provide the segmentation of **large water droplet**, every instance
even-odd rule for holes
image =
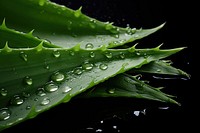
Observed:
[[[15,95],[11,100],[11,104],[14,105],[20,105],[24,103],[24,101],[19,95]]]
[[[6,120],[9,119],[11,114],[9,109],[7,108],[1,108],[0,111],[0,121]]]
[[[47,84],[46,84],[44,88],[46,90],[44,91],[51,92],[56,92],[54,91],[58,90],[58,86],[51,82]]]
[[[64,74],[60,73],[61,72],[58,72],[54,73],[51,77],[52,81],[56,82],[60,82],[64,80],[65,77]]]
[[[6,96],[7,94],[8,93],[6,89],[2,88],[0,91],[0,93],[2,96]]]
[[[85,46],[86,49],[90,49],[94,48],[94,45],[91,43],[87,43]]]
[[[108,67],[108,65],[106,64],[100,64],[99,67],[101,70],[106,70]]]
[[[44,106],[45,105],[49,104],[50,103],[50,99],[47,97],[45,97],[40,104]]]
[[[54,51],[53,52],[53,56],[57,58],[60,57],[60,52],[56,50]]]
[[[33,81],[31,80],[33,79],[27,76],[24,78],[25,83],[28,85],[32,85]]]
[[[87,62],[82,65],[82,66],[84,70],[91,70],[93,68],[93,64]]]
[[[20,51],[20,57],[25,61],[27,61],[28,60],[27,55],[27,54],[22,51],[21,53]]]

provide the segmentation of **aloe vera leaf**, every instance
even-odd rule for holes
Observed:
[[[18,31],[17,31],[13,29],[8,28],[5,23],[5,19],[0,26],[0,48],[3,48],[6,42],[9,41],[9,47],[12,48],[30,48],[35,47],[40,43],[43,41],[43,46],[51,48],[58,48],[59,46],[51,44],[52,43],[47,42],[47,40],[43,39],[33,36],[33,30],[27,33],[22,32]]]
[[[162,50],[158,47],[149,49],[137,49],[134,47],[126,49],[106,49],[104,47],[93,50],[85,50],[80,48],[79,44],[70,49],[58,48],[47,48],[43,47],[41,42],[41,44],[34,48],[23,48],[19,49],[9,48],[7,43],[4,48],[0,50],[0,74],[1,72],[0,83],[1,92],[0,101],[0,111],[1,117],[0,126],[0,130],[2,130],[30,118],[34,117],[38,114],[52,107],[61,103],[68,102],[73,97],[83,92],[97,84],[119,74],[129,70],[135,67],[139,67],[154,60],[164,58],[176,53],[184,48],[179,48]],[[122,52],[125,58],[121,58]],[[139,51],[140,55],[137,54]]]
[[[133,76],[122,73],[123,74],[119,74],[114,77],[113,77],[101,84],[96,86],[89,90],[84,93],[80,94],[77,98],[83,98],[102,97],[120,97],[135,98],[139,98],[157,101],[168,103],[171,103],[179,105],[181,104],[179,103],[173,99],[172,98],[173,96],[160,91],[160,88],[156,88],[149,85]]]
[[[166,75],[182,76],[184,77],[189,78],[190,78],[190,74],[189,74],[186,72],[180,69],[173,66],[172,65],[172,61],[170,60],[157,60],[152,62],[151,62],[142,66],[142,67],[134,69],[132,69],[130,73],[146,73]]]
[[[52,43],[61,47],[65,47],[69,48],[72,47],[78,43],[81,44],[81,47],[84,48],[92,44],[92,47],[100,47],[101,45],[105,45],[110,48],[112,47],[116,47],[120,45],[140,39],[149,35],[157,31],[163,27],[165,23],[153,28],[149,29],[139,29],[127,27],[125,28],[117,26],[110,22],[102,22],[94,18],[87,16],[81,12],[81,8],[77,9],[78,10],[73,10],[65,6],[57,4],[53,2],[46,0],[34,0],[30,1],[24,0],[0,0],[0,22],[5,18],[7,23],[8,27],[12,27],[17,30],[26,33],[34,29],[34,35],[44,39],[46,39]]]

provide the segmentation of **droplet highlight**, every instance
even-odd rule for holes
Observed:
[[[25,81],[26,85],[32,85],[33,83],[32,78],[31,78],[27,76],[24,78],[24,83]]]
[[[14,105],[20,105],[24,103],[23,97],[22,99],[21,96],[17,95],[15,95],[11,100],[11,104]]]
[[[25,61],[27,61],[28,60],[27,56],[28,58],[27,54],[22,51],[21,53],[20,51],[20,57]]]
[[[7,108],[4,108],[0,109],[0,121],[3,121],[9,119],[11,114],[9,109]]]
[[[94,47],[95,46],[91,43],[87,43],[85,46],[86,49],[93,49]]]
[[[101,70],[106,70],[108,67],[108,65],[106,64],[100,64],[99,67]]]

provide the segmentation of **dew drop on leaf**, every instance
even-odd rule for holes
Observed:
[[[54,51],[53,52],[53,56],[57,58],[60,57],[60,52],[56,50]]]
[[[83,73],[83,71],[79,66],[77,69],[76,67],[73,71],[74,74],[79,75]]]
[[[11,104],[14,105],[20,105],[24,103],[24,101],[19,95],[15,95],[11,100]]]
[[[37,92],[36,90],[36,95],[41,96],[45,96],[46,94],[43,88],[38,88]]]
[[[84,70],[91,70],[93,68],[93,64],[87,62],[82,65],[82,66]]]
[[[106,70],[108,67],[108,65],[106,64],[100,64],[99,67],[101,70]]]
[[[110,88],[106,91],[110,94],[111,94],[115,93],[115,88]]]
[[[92,59],[93,58],[95,57],[95,53],[94,52],[90,52],[89,55]]]
[[[65,93],[67,93],[72,90],[72,88],[68,86],[66,86],[64,87],[62,92]]]
[[[90,49],[94,48],[94,45],[91,43],[87,43],[85,46],[86,49]]]
[[[9,109],[7,108],[1,108],[0,111],[0,121],[6,120],[9,119],[11,114]]]
[[[44,106],[45,105],[49,104],[50,103],[50,99],[47,97],[45,97],[40,104]]]
[[[108,58],[112,58],[112,53],[110,52],[105,52],[105,56]]]
[[[55,82],[59,82],[63,81],[65,77],[64,74],[61,73],[61,72],[57,72],[55,73],[51,76],[51,80]]]
[[[21,53],[20,51],[20,57],[25,61],[27,61],[28,60],[27,55],[27,54],[22,51]]]
[[[45,91],[50,92],[56,92],[54,91],[58,90],[58,86],[51,82],[47,84],[46,84],[44,88]]]
[[[28,85],[32,85],[33,83],[32,78],[31,78],[27,76],[24,78],[25,83]]]
[[[0,91],[1,96],[6,96],[8,92],[7,91],[6,89],[2,88]]]

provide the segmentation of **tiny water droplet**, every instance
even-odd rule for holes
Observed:
[[[24,78],[25,83],[28,85],[32,85],[33,83],[32,78],[31,78],[27,76]]]
[[[46,94],[43,88],[38,88],[37,92],[36,90],[36,95],[41,96],[45,96]]]
[[[82,68],[78,67],[79,68],[75,68],[73,71],[74,74],[79,75],[83,73],[83,72]]]
[[[108,65],[106,64],[100,64],[99,67],[101,70],[106,70],[108,67]]]
[[[83,64],[82,67],[84,70],[91,70],[93,68],[93,64],[87,62]]]
[[[140,54],[139,50],[137,53],[136,51],[136,55],[140,55]]]
[[[44,88],[45,91],[50,92],[54,92],[58,90],[58,86],[51,82],[47,84],[46,84]]]
[[[26,110],[32,109],[30,108],[32,107],[28,105],[27,107],[26,105]]]
[[[105,52],[105,56],[108,58],[112,58],[112,53],[110,52]]]
[[[75,55],[74,51],[69,51],[69,53],[72,57],[73,56]]]
[[[60,82],[64,80],[65,77],[64,74],[60,73],[61,72],[58,72],[54,73],[51,77],[52,81],[56,82]]]
[[[25,61],[27,61],[28,60],[27,55],[27,54],[22,51],[21,53],[20,51],[20,57]]]
[[[22,95],[26,98],[30,97],[30,93],[26,92],[23,92]]]
[[[50,103],[50,99],[47,97],[45,97],[40,104],[43,106],[48,105]]]
[[[46,0],[39,0],[39,5],[42,6],[44,5]]]
[[[63,93],[67,93],[72,90],[72,88],[68,86],[65,86],[63,89]]]
[[[24,103],[24,101],[19,95],[15,95],[11,100],[11,104],[14,105],[20,105]]]
[[[93,49],[94,47],[95,46],[91,43],[87,43],[85,46],[86,49]]]
[[[125,58],[125,54],[121,52],[120,53],[120,58],[123,59]]]
[[[11,114],[9,109],[7,108],[1,108],[0,111],[0,121],[6,120],[9,119]]]
[[[0,93],[2,96],[6,96],[7,94],[8,93],[6,89],[2,88],[0,91]]]
[[[90,52],[89,55],[92,59],[93,58],[95,57],[95,53],[94,52]]]
[[[158,69],[155,71],[160,72],[161,72],[161,69]]]
[[[60,52],[56,50],[54,51],[53,52],[53,56],[57,58],[60,57]]]
[[[114,94],[115,92],[115,88],[110,88],[106,91],[110,94]]]

